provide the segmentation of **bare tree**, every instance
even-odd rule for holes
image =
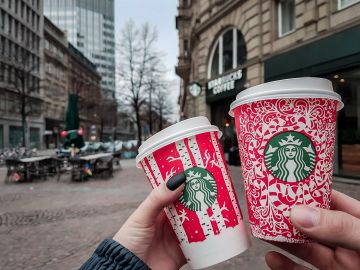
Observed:
[[[154,133],[153,123],[154,121],[153,113],[154,109],[154,99],[158,91],[163,88],[166,87],[166,81],[162,78],[164,78],[164,73],[163,69],[160,68],[161,64],[159,63],[151,68],[149,71],[147,78],[146,85],[146,90],[148,94],[148,98],[147,102],[148,108],[148,123],[150,135]]]
[[[159,87],[154,93],[154,109],[158,118],[158,130],[162,130],[164,127],[164,123],[169,123],[171,119],[169,119],[173,112],[173,106],[172,106],[167,93],[167,87]]]
[[[118,69],[118,75],[122,92],[120,93],[120,97],[129,105],[130,105],[135,115],[136,124],[137,128],[138,146],[140,146],[142,139],[141,114],[141,110],[147,99],[146,92],[147,86],[147,78],[151,69],[156,67],[160,61],[161,55],[155,50],[155,46],[157,39],[157,31],[150,28],[149,24],[145,24],[138,28],[135,26],[134,22],[130,20],[124,27],[121,32],[121,38],[119,46],[119,51],[120,59]]]
[[[114,128],[113,135],[113,139],[116,140],[116,136],[117,116],[117,109],[118,105],[115,100],[111,100],[103,97],[101,98],[96,102],[98,103],[93,105],[94,117],[99,121],[100,127],[100,141],[104,141],[104,127],[107,126],[111,126]]]
[[[40,61],[36,54],[32,53],[29,49],[35,49],[35,43],[27,42],[26,49],[19,47],[3,49],[1,56],[0,62],[2,62],[3,68],[2,72],[6,71],[7,78],[3,78],[9,86],[10,90],[14,91],[19,98],[22,127],[22,146],[26,148],[27,121],[27,117],[36,112],[39,111],[39,104],[36,100],[36,96],[40,91],[40,80],[39,76],[40,70]]]

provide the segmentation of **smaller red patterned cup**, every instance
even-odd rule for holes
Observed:
[[[305,204],[316,207],[329,208],[332,183],[334,144],[336,129],[336,112],[343,107],[340,96],[334,92],[330,80],[318,78],[296,78],[267,83],[252,87],[239,93],[230,108],[230,115],[235,117],[238,139],[251,231],[254,236],[262,239],[285,242],[298,243],[310,241],[294,227],[289,218],[291,208],[295,205]]]
[[[206,117],[196,117],[178,123],[167,128],[154,135],[142,144],[139,149],[139,154],[136,159],[137,166],[142,167],[153,188],[168,181],[171,177],[179,173],[184,173],[186,177],[185,189],[179,199],[164,209],[166,214],[179,241],[180,246],[190,267],[194,269],[201,269],[219,263],[239,254],[249,247],[249,241],[240,208],[224,158],[221,146],[219,142],[220,130],[216,127],[211,125]]]

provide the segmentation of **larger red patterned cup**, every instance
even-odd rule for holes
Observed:
[[[246,250],[249,246],[249,242],[240,208],[238,202],[219,141],[220,132],[218,128],[211,125],[206,117],[196,117],[178,123],[163,130],[151,137],[140,146],[138,155],[136,159],[137,165],[142,167],[153,188],[168,181],[174,174],[182,173],[186,175],[185,189],[179,199],[165,209],[166,214],[179,241],[180,246],[190,267],[194,269],[199,269],[213,265],[233,257]]]
[[[295,205],[304,204],[316,207],[329,208],[330,201],[333,167],[334,145],[336,130],[336,112],[343,107],[340,96],[334,92],[330,80],[315,78],[295,78],[262,84],[248,89],[238,94],[236,100],[231,104],[230,115],[235,117],[247,202],[250,223],[252,234],[256,237],[268,240],[297,243],[310,241],[294,227],[289,218],[290,209]]]

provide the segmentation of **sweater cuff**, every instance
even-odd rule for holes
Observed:
[[[88,260],[79,270],[89,270],[108,269],[106,268],[119,270],[121,269],[136,270],[151,270],[143,261],[130,251],[126,248],[117,242],[111,239],[106,239],[98,246],[92,256]]]

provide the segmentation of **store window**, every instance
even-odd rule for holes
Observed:
[[[240,31],[235,28],[231,28],[224,31],[220,36],[216,42],[213,48],[210,58],[208,72],[208,79],[213,78],[236,68],[244,64],[246,60],[246,49],[245,42],[243,36]]]
[[[283,36],[294,31],[295,29],[295,0],[280,0],[278,3],[278,29],[279,37]]]
[[[22,145],[22,127],[12,126],[10,126],[9,129],[9,141],[10,147],[21,147]]]
[[[38,128],[30,128],[30,147],[33,148],[39,148],[40,146],[40,129]]]
[[[348,176],[360,176],[360,82],[360,68],[330,74],[325,77],[333,82],[334,89],[341,97],[344,104],[344,108],[338,112],[337,125],[337,138],[335,154],[335,168],[334,173],[339,175]]]
[[[338,8],[339,10],[350,6],[356,3],[360,3],[360,0],[338,0]]]

